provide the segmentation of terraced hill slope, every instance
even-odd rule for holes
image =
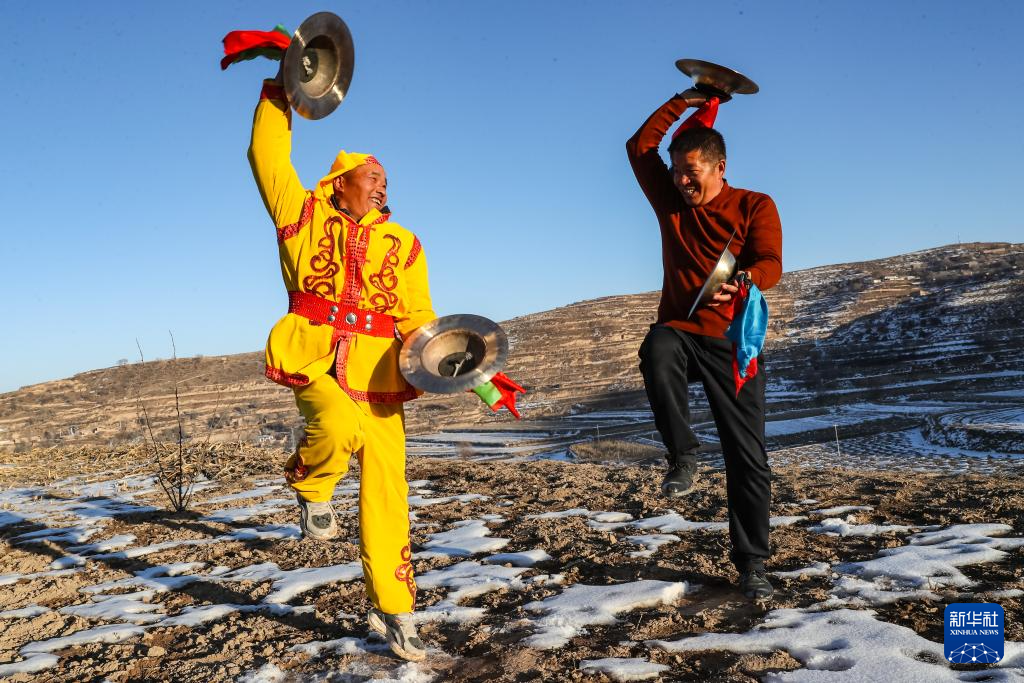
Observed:
[[[1024,281],[1024,244],[975,243],[949,246],[872,261],[821,267],[785,274],[780,285],[766,293],[773,317],[768,342],[770,408],[778,413],[789,411],[819,412],[829,406],[902,397],[930,397],[956,401],[986,393],[993,401],[1020,402],[1024,396],[1024,345],[1018,332],[1024,312],[1024,299],[1016,295]],[[262,352],[236,355],[138,363],[88,372],[0,395],[0,448],[19,449],[41,445],[133,442],[144,438],[143,411],[160,437],[175,434],[174,386],[186,430],[196,437],[289,444],[300,423],[289,391],[262,378]],[[603,408],[643,407],[645,403],[635,353],[655,314],[658,292],[588,300],[503,322],[513,348],[507,372],[530,390],[523,404],[527,418],[539,419]],[[512,420],[507,414],[492,415],[471,395],[427,396],[409,405],[408,421],[411,434]],[[954,441],[959,438],[949,427],[958,421],[948,417],[933,428]]]

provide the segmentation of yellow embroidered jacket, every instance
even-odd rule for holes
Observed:
[[[361,316],[380,314],[394,317],[396,333],[404,338],[421,325],[435,318],[429,293],[427,263],[416,235],[390,220],[390,214],[373,209],[357,223],[331,203],[331,183],[320,184],[313,190],[304,189],[291,163],[291,110],[279,85],[266,82],[254,118],[249,158],[259,191],[276,228],[282,276],[287,291],[309,293],[345,310],[358,308]],[[398,361],[402,341],[395,335],[375,336],[318,322],[290,311],[273,326],[266,347],[266,376],[282,385],[299,388],[329,371],[334,363],[339,385],[355,400],[376,403],[402,402],[420,395],[400,374]]]

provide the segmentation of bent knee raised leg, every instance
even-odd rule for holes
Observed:
[[[308,423],[305,430],[306,441],[311,448],[323,449],[346,457],[363,447],[363,441],[362,430],[358,424],[330,414],[325,414]]]
[[[646,336],[640,348],[639,353],[642,368],[647,367],[655,367],[670,361],[673,365],[686,364],[686,356],[683,341],[675,330],[664,326],[655,326]]]

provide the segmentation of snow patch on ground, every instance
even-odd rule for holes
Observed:
[[[421,495],[417,495],[409,496],[408,500],[410,507],[414,508],[454,502],[465,503],[476,501],[484,501],[489,500],[489,497],[481,494],[470,493],[472,494],[465,494],[434,498],[426,498]]]
[[[860,511],[869,511],[874,508],[871,506],[866,506],[847,505],[813,510],[808,514],[816,514],[826,516],[835,516]]]
[[[225,571],[219,568],[206,574],[193,573],[203,567],[205,563],[182,563],[158,566],[137,572],[134,576],[81,588],[82,592],[93,594],[107,594],[113,591],[128,588],[139,587],[146,591],[160,593],[178,589],[191,583],[202,581],[212,583],[250,581],[273,581],[272,590],[262,601],[267,604],[284,604],[301,594],[322,586],[337,582],[347,582],[362,576],[362,567],[359,561],[323,567],[280,570],[277,564],[271,562],[253,565]]]
[[[79,589],[82,593],[97,594],[106,594],[117,590],[137,587],[154,594],[175,590],[194,582],[201,580],[202,577],[193,573],[204,567],[206,563],[172,563],[152,567],[136,572],[133,576],[83,587]]]
[[[31,604],[21,608],[0,612],[0,619],[27,619],[51,612],[51,608],[43,607],[35,604]]]
[[[445,599],[453,604],[490,592],[507,588],[521,589],[525,586],[519,578],[527,570],[526,568],[483,565],[474,561],[465,561],[444,568],[430,571],[417,576],[417,586],[421,589],[444,587],[453,589]]]
[[[132,559],[184,546],[200,546],[226,542],[263,539],[261,540],[301,539],[301,532],[297,525],[271,525],[262,527],[239,529],[230,533],[210,538],[190,539],[175,541],[167,541],[149,545],[131,548],[117,552],[97,555],[92,559],[106,560],[115,559]]]
[[[669,666],[650,662],[641,658],[605,658],[597,660],[584,660],[580,662],[579,669],[585,673],[604,673],[614,680],[623,682],[648,680],[658,678],[660,674],[669,670]]]
[[[767,676],[767,681],[847,683],[860,683],[864,681],[885,681],[889,683],[908,683],[977,680],[975,673],[953,671],[945,664],[942,645],[923,638],[909,628],[877,620],[871,610],[814,611],[810,609],[781,609],[770,612],[763,623],[746,633],[732,634],[711,633],[675,641],[649,641],[647,645],[673,652],[724,650],[739,653],[767,653],[783,649],[808,668]],[[994,680],[1010,680],[1010,672],[989,670],[984,673]]]
[[[595,512],[590,514],[590,517],[593,522],[604,524],[611,523],[618,523],[632,521],[633,517],[627,513],[620,512],[601,511],[603,512]]]
[[[696,522],[688,520],[675,512],[671,512],[664,515],[644,519],[633,522],[629,526],[641,529],[655,529],[663,533],[684,532],[699,530],[725,530],[729,528],[727,522]]]
[[[616,615],[636,609],[674,603],[688,591],[687,582],[669,582],[653,580],[642,580],[635,582],[603,586],[595,585],[573,584],[557,595],[527,604],[524,609],[545,614],[534,622],[535,633],[524,640],[523,645],[539,649],[550,649],[563,646],[572,638],[585,632],[586,627],[594,625],[609,625],[618,622]]]
[[[663,545],[682,540],[679,536],[668,534],[646,534],[642,535],[626,536],[625,541],[638,545],[643,546],[644,550],[635,551],[630,553],[630,557],[652,557],[656,550]]]
[[[273,664],[269,663],[263,666],[259,669],[245,674],[238,679],[238,683],[279,683],[285,680],[285,672]]]
[[[588,516],[592,513],[588,509],[584,508],[572,508],[561,511],[555,511],[544,513],[526,515],[524,519],[558,519],[576,516]]]
[[[214,522],[235,523],[247,520],[254,517],[272,514],[296,507],[294,499],[282,498],[275,498],[244,507],[222,509],[207,515],[202,519]]]
[[[369,652],[384,652],[390,649],[387,644],[378,640],[371,641],[367,639],[352,637],[346,637],[338,639],[325,641],[312,641],[292,646],[289,650],[312,657],[318,657],[325,651],[346,655],[351,655]]]
[[[277,564],[270,562],[240,568],[205,580],[221,582],[272,580],[272,591],[263,599],[263,603],[276,604],[284,604],[301,594],[322,586],[337,582],[348,582],[362,577],[363,572],[361,561],[354,561],[345,564],[311,568],[304,567],[291,570],[280,570]]]
[[[0,678],[11,676],[21,673],[36,673],[56,666],[59,660],[57,656],[48,654],[37,654],[26,657],[22,660],[5,664],[0,664]]]
[[[112,595],[111,599],[96,602],[88,602],[81,604],[67,606],[59,609],[58,612],[65,615],[73,615],[89,619],[109,621],[122,621],[137,624],[146,624],[156,622],[164,618],[162,605],[144,602],[138,593],[133,596]]]
[[[915,527],[899,525],[853,524],[838,518],[826,518],[816,525],[809,527],[809,531],[828,535],[845,537],[850,536],[873,536],[889,532],[906,533],[912,531]]]
[[[0,575],[0,586],[2,586],[16,583],[22,580],[31,580],[39,578],[68,576],[79,572],[81,569],[57,569],[53,570],[24,574],[10,574]]]
[[[103,553],[122,549],[134,543],[138,538],[132,534],[118,534],[106,540],[91,544],[68,547],[66,550],[72,553],[88,554]]]
[[[206,505],[217,504],[252,498],[267,496],[276,493],[282,489],[284,485],[272,485],[262,486],[242,492],[220,496],[203,501],[199,504]]]
[[[443,587],[452,589],[445,599],[415,614],[418,622],[439,621],[463,623],[472,623],[484,618],[486,609],[461,607],[460,602],[491,592],[502,590],[524,590],[527,584],[519,578],[528,568],[483,565],[474,561],[465,561],[441,569],[433,570],[417,576],[417,586],[421,589],[430,589]]]
[[[1024,547],[1024,538],[1002,537],[1013,529],[1004,524],[968,524],[953,526],[943,530],[919,533],[911,537],[908,545],[882,550],[876,559],[837,565],[838,571],[869,579],[882,578],[914,588],[964,587],[972,584],[956,567],[999,561],[1006,556],[1006,550]]]
[[[904,584],[889,577],[877,577],[870,581],[853,576],[841,575],[835,579],[830,598],[824,603],[829,606],[862,606],[867,605],[878,606],[906,600],[941,600],[941,596],[929,590],[909,588]]]
[[[588,525],[592,528],[605,531],[609,531],[621,528],[634,519],[627,513],[615,511],[591,511],[585,508],[573,508],[565,510],[526,515],[524,519],[560,519],[572,517],[589,517]]]
[[[828,575],[831,565],[824,562],[816,562],[809,566],[788,571],[778,571],[770,572],[775,576],[781,578],[798,578],[802,576],[821,576]]]
[[[771,528],[782,526],[790,526],[808,518],[802,515],[792,515],[790,516],[774,516],[769,519],[769,523]]]
[[[73,646],[94,643],[118,643],[144,634],[143,627],[118,624],[111,624],[88,629],[81,630],[69,635],[41,641],[29,642],[18,651],[23,656],[42,653],[50,653],[66,649]]]
[[[409,662],[400,665],[389,671],[382,671],[380,666],[372,666],[360,660],[350,662],[342,668],[321,674],[312,674],[296,677],[295,673],[283,670],[271,662],[256,670],[248,672],[237,679],[237,683],[282,683],[286,681],[295,681],[299,683],[342,683],[370,681],[374,683],[431,683],[435,678],[434,674],[419,664]],[[358,654],[378,651],[373,643],[367,643],[365,647],[344,654]],[[428,650],[428,657],[433,659],[444,654],[434,650]],[[352,644],[338,647],[356,647]],[[325,641],[329,643],[337,643],[340,641]]]
[[[487,520],[475,519],[456,522],[450,530],[429,535],[422,544],[426,551],[418,553],[418,557],[425,559],[433,557],[447,556],[458,557],[469,557],[476,554],[488,552],[493,553],[508,544],[510,539],[504,538],[490,537],[491,530],[487,526]]]
[[[491,564],[510,564],[517,567],[531,567],[538,563],[548,561],[554,559],[542,548],[537,548],[527,551],[503,553],[491,555],[487,557],[483,558],[483,562]]]
[[[239,605],[235,604],[212,604],[214,605],[192,606],[186,607],[176,616],[166,618],[153,625],[161,628],[165,627],[178,626],[194,627],[224,618],[236,612],[264,612],[277,616],[314,613],[315,609],[313,605],[294,607],[288,605],[274,604]]]

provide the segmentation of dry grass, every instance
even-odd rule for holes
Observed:
[[[599,439],[571,445],[569,450],[579,462],[622,462],[626,463],[659,462],[664,458],[664,448],[656,446],[618,439]]]

